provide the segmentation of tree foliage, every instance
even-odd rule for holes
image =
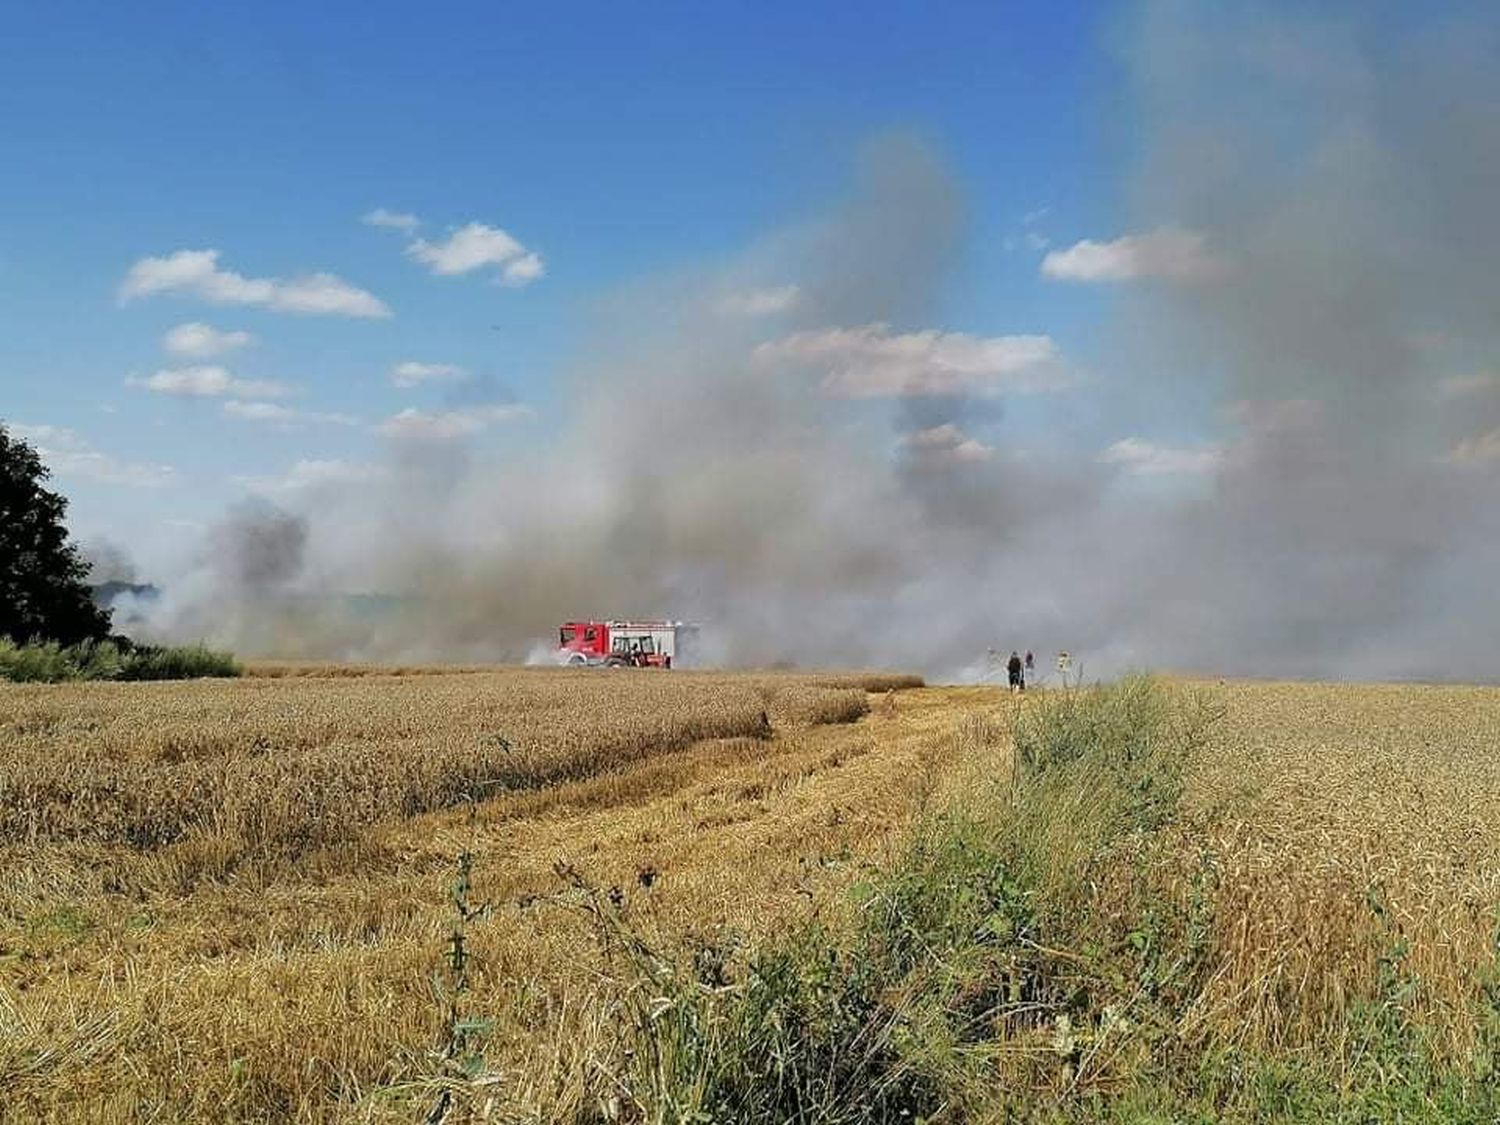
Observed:
[[[86,581],[88,566],[69,539],[63,520],[68,503],[63,496],[44,487],[51,473],[31,446],[11,434],[0,424],[0,635],[21,643],[37,638],[72,644],[109,635],[110,614],[96,605]]]

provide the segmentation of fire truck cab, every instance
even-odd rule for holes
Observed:
[[[559,627],[559,662],[572,666],[648,667],[670,668],[683,657],[695,627],[679,622],[659,620],[641,621],[584,621],[566,622]]]

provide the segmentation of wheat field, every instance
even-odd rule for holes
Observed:
[[[1190,846],[1214,863],[1218,915],[1223,925],[1221,974],[1189,1022],[1238,1045],[1309,1049],[1338,1040],[1350,999],[1371,987],[1392,949],[1401,950],[1401,972],[1414,983],[1413,1005],[1449,1057],[1464,1057],[1480,1029],[1471,1015],[1500,954],[1500,690],[1480,686],[1236,684],[1198,688],[1224,716],[1196,768],[1188,794],[1198,810]]]
[[[456,858],[472,856],[472,901],[489,907],[468,926],[464,1015],[482,1024],[494,1119],[561,1120],[585,1111],[611,1029],[611,989],[596,928],[566,890],[582,879],[615,902],[640,933],[713,950],[747,948],[808,916],[834,920],[854,909],[846,889],[889,860],[916,819],[1011,773],[1009,730],[1021,710],[1041,704],[987,687],[926,688],[912,677],[509,670],[427,671],[280,665],[238,682],[0,686],[0,1119],[20,1121],[414,1120],[431,1101],[455,998],[445,986]],[[1394,940],[1420,987],[1415,1006],[1455,1058],[1473,1047],[1472,1007],[1495,957],[1500,849],[1500,691],[1476,688],[1173,682],[1169,691],[1213,715],[1189,772],[1173,863],[1158,874],[1174,894],[1200,893],[1210,872],[1215,971],[1176,1031],[1185,1040],[1242,1050],[1322,1051],[1337,1041],[1350,999],[1373,988]]]
[[[559,887],[555,864],[570,861],[603,882],[638,888],[640,871],[655,869],[650,908],[693,925],[760,925],[806,902],[804,890],[870,857],[907,815],[917,795],[908,782],[942,761],[942,737],[913,735],[887,747],[864,723],[869,689],[920,683],[912,677],[752,675],[525,670],[391,676],[277,667],[269,678],[179,684],[27,686],[0,692],[0,859],[0,1081],[16,1119],[324,1119],[381,1113],[378,1091],[426,1073],[443,1015],[432,986],[452,912],[446,897],[455,856],[475,853],[477,891],[496,911],[475,936],[475,991],[485,1012],[503,1016],[496,1044],[531,1048],[529,1026],[566,1027],[550,1013],[587,995],[588,934],[545,898]]]

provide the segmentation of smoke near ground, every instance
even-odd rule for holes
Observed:
[[[884,137],[861,155],[850,197],[825,217],[773,233],[732,262],[642,283],[599,308],[571,366],[559,415],[526,422],[546,445],[477,423],[515,405],[459,403],[445,421],[394,431],[378,464],[309,468],[277,494],[228,513],[190,573],[167,585],[155,629],[280,656],[376,659],[521,659],[566,618],[665,615],[703,621],[716,661],[895,665],[957,675],[995,646],[1071,651],[1100,675],[1133,664],[1239,673],[1336,676],[1493,677],[1500,652],[1490,562],[1499,547],[1500,379],[1495,377],[1500,231],[1500,83],[1492,18],[1415,19],[1383,38],[1355,7],[1309,19],[1288,7],[1148,5],[1123,28],[1134,153],[1121,230],[1058,232],[1038,284],[1105,286],[1114,305],[1098,358],[1085,366],[1036,324],[1015,324],[990,337],[943,329],[943,297],[970,237],[963,185],[917,137]]]

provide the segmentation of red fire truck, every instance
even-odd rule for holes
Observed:
[[[691,641],[698,628],[687,623],[662,620],[576,621],[560,625],[558,656],[559,662],[572,666],[651,667],[668,668],[690,657]]]

